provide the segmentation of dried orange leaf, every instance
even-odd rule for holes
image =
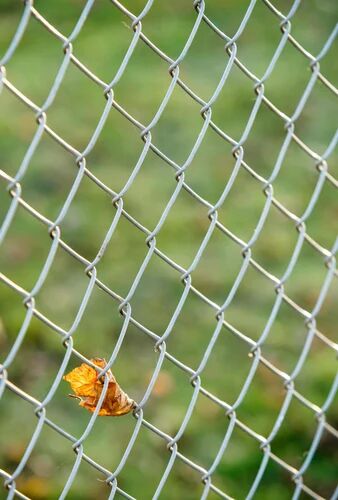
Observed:
[[[92,367],[84,363],[79,366],[63,377],[68,382],[69,382],[74,393],[71,397],[79,398],[80,402],[79,405],[85,408],[90,412],[94,412],[97,406],[104,384],[104,377],[98,378],[98,372]],[[121,389],[110,369],[106,373],[109,379],[108,386],[102,405],[99,411],[98,415],[103,416],[120,416],[129,413],[135,406],[135,402],[128,397],[128,395]],[[94,358],[89,361],[102,369],[106,366],[106,361],[101,358]]]

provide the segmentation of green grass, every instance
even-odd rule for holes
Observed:
[[[110,2],[97,2],[74,45],[74,54],[105,82],[112,81],[134,33],[127,27],[128,20]],[[71,64],[48,115],[48,125],[80,151],[86,147],[105,105],[103,91]],[[63,57],[61,43],[32,18],[18,48],[6,67],[8,80],[40,106],[44,103]],[[22,183],[23,198],[51,221],[57,217],[78,171],[73,157],[44,134]],[[150,123],[170,83],[169,66],[140,41],[115,91],[115,99],[144,125]],[[87,159],[87,169],[117,193],[123,188],[143,148],[140,132],[113,108],[96,146]],[[9,370],[9,379],[34,397],[44,399],[65,354],[59,336],[40,321],[33,319],[24,341]],[[19,207],[0,252],[0,271],[27,290],[32,290],[52,243],[45,226]],[[108,195],[85,177],[61,226],[63,240],[88,260],[94,258],[116,213]],[[70,472],[75,458],[70,443],[46,426],[16,486],[28,496],[38,499],[57,498]],[[183,291],[180,274],[154,255],[131,301],[133,317],[158,335],[163,335]],[[71,327],[88,283],[83,266],[59,248],[46,281],[36,298],[37,308],[64,329]],[[183,267],[189,267],[209,225],[207,210],[183,190],[157,237],[157,247]],[[124,208],[150,230],[154,228],[176,185],[173,170],[151,151],[124,200]],[[248,346],[224,328],[202,375],[202,385],[230,405],[235,402],[251,366]],[[202,125],[199,106],[177,87],[152,135],[154,143],[179,165],[185,163]],[[119,295],[126,295],[147,252],[144,234],[122,217],[98,269],[98,277]],[[217,304],[223,303],[243,262],[239,246],[216,229],[196,270],[192,273],[193,285]],[[119,486],[138,498],[152,498],[170,457],[164,441],[143,426],[119,479]],[[116,302],[96,287],[74,338],[75,348],[85,355],[109,358],[123,323]],[[172,437],[178,431],[193,392],[188,375],[165,359],[157,385],[145,409],[145,418]],[[196,370],[215,328],[215,311],[190,293],[166,345],[170,353]],[[235,163],[230,146],[210,129],[186,174],[186,182],[211,203],[217,203]],[[272,283],[250,267],[226,315],[226,321],[254,340],[258,339],[268,319],[275,297]],[[228,59],[221,39],[203,24],[180,70],[180,77],[206,101],[216,87]],[[14,176],[37,127],[33,113],[4,88],[0,96],[0,169]],[[178,450],[207,469],[211,466],[229,424],[219,406],[201,395]],[[262,459],[257,441],[236,428],[214,478],[214,484],[236,498],[246,498]],[[158,359],[153,341],[131,324],[113,369],[121,385],[137,401],[141,400]],[[285,395],[282,380],[261,364],[236,415],[249,426],[266,437],[271,431]],[[37,422],[30,405],[6,389],[1,404],[0,466],[10,473],[16,468]],[[144,32],[174,59],[179,55],[196,18],[190,2],[157,2],[143,22]],[[310,199],[318,177],[314,162],[293,142],[274,185],[275,197],[295,214],[301,217]],[[242,169],[218,217],[222,223],[246,242],[250,239],[265,203],[261,184]],[[255,74],[262,76],[281,37],[278,19],[259,1],[238,45],[238,56]],[[292,114],[311,75],[306,59],[288,43],[265,86],[266,94],[284,113]],[[277,277],[283,276],[298,236],[293,223],[273,206],[261,234],[253,249],[254,259]],[[253,83],[235,66],[213,109],[213,121],[237,140],[241,137],[254,102]],[[283,371],[291,373],[305,343],[306,329],[301,316],[283,303],[263,349],[263,355]],[[285,136],[282,120],[262,105],[245,146],[245,161],[262,176],[270,175]],[[320,155],[325,151],[336,129],[332,94],[318,81],[295,127],[301,139]],[[313,413],[294,400],[272,446],[273,452],[295,468],[302,465],[317,426]],[[85,452],[111,471],[118,466],[136,422],[129,416],[118,419],[98,419],[85,444]],[[297,390],[315,404],[322,405],[330,389],[336,369],[335,351],[316,338],[296,383]],[[336,10],[333,0],[317,1],[303,2],[293,21],[293,34],[312,53],[318,54],[331,31]],[[326,274],[323,258],[305,242],[294,271],[286,284],[286,293],[303,308],[312,310]],[[337,232],[337,207],[333,185],[327,182],[307,223],[309,235],[329,250]],[[303,481],[324,497],[330,497],[335,486],[334,459],[338,457],[331,434],[325,433]],[[0,346],[4,360],[21,326],[25,312],[20,296],[0,282]],[[63,381],[47,410],[49,418],[79,438],[90,416],[67,397],[69,388]],[[199,498],[203,490],[199,473],[177,460],[161,496],[164,500]],[[37,2],[35,7],[64,34],[70,34],[85,2],[77,1]],[[75,499],[106,498],[109,492],[99,472],[82,462],[68,498]],[[270,461],[257,494],[258,499],[286,499],[292,497],[293,485],[287,472]],[[248,2],[211,0],[207,5],[207,13],[228,34],[236,33]],[[0,54],[4,52],[15,31],[22,7],[5,0],[0,7]],[[318,328],[335,342],[338,288],[331,287],[317,319]],[[323,74],[334,82],[338,62],[331,49],[322,63]],[[0,184],[0,222],[11,204],[4,180]],[[337,426],[338,414],[334,404],[327,414],[330,423]],[[134,13],[142,11],[142,0],[125,2]],[[333,176],[338,154],[333,153],[328,164]],[[275,5],[285,13],[292,3],[278,1]],[[72,356],[70,368],[79,362]]]

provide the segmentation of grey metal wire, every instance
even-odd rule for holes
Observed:
[[[168,462],[152,498],[159,498],[176,460],[180,460],[199,473],[204,486],[201,498],[206,499],[211,490],[222,498],[232,498],[213,483],[213,475],[222,460],[235,428],[239,428],[256,441],[262,453],[262,461],[246,498],[254,498],[270,459],[287,472],[295,487],[293,497],[297,499],[302,492],[316,499],[322,498],[304,483],[304,476],[315,454],[324,430],[337,439],[338,433],[327,420],[326,414],[338,390],[338,372],[334,378],[331,388],[321,409],[297,391],[295,382],[303,367],[315,337],[338,354],[338,346],[318,330],[316,319],[327,296],[331,283],[338,275],[335,256],[338,249],[338,238],[331,250],[323,247],[308,234],[306,224],[314,209],[325,183],[338,187],[338,182],[328,170],[328,160],[338,142],[337,131],[324,153],[320,154],[310,148],[297,134],[297,123],[317,81],[321,82],[334,96],[338,94],[337,88],[321,73],[320,65],[337,36],[337,24],[317,56],[313,55],[291,35],[293,18],[302,0],[295,0],[285,16],[268,0],[261,0],[280,23],[281,37],[274,53],[261,77],[254,74],[238,57],[237,44],[259,0],[251,0],[238,28],[233,36],[224,33],[208,15],[205,0],[195,0],[190,5],[196,16],[194,25],[179,55],[173,59],[153,43],[142,30],[142,22],[152,8],[153,0],[148,0],[140,14],[136,16],[117,0],[111,0],[112,8],[118,9],[130,22],[132,38],[118,69],[108,83],[103,81],[74,55],[73,45],[90,13],[95,0],[88,0],[69,36],[64,35],[41,15],[30,0],[25,0],[22,17],[13,38],[0,62],[0,91],[5,87],[35,115],[37,128],[17,172],[13,177],[1,169],[0,176],[6,183],[11,202],[0,229],[0,244],[4,240],[19,206],[43,225],[53,240],[34,287],[29,292],[0,271],[0,280],[22,297],[26,315],[11,349],[0,368],[0,397],[6,388],[33,406],[38,422],[24,453],[14,472],[0,471],[9,498],[28,498],[16,488],[16,480],[24,469],[44,426],[48,426],[72,443],[75,461],[60,497],[66,499],[83,459],[103,474],[110,489],[109,499],[114,498],[117,492],[125,498],[134,498],[118,486],[118,478],[126,463],[142,426],[162,439],[167,444]],[[84,355],[75,349],[73,337],[81,321],[94,287],[98,287],[115,301],[124,321],[106,367],[98,373],[104,377],[104,387],[97,407],[81,437],[72,436],[48,418],[48,405],[53,398],[72,355],[96,368]],[[107,372],[116,360],[130,324],[152,339],[158,358],[150,381],[134,412],[135,426],[119,464],[111,472],[85,454],[85,441],[93,429],[108,386]],[[103,91],[102,113],[87,145],[81,152],[54,131],[47,123],[48,114],[71,63]],[[64,57],[46,99],[40,107],[11,83],[6,74],[6,64],[12,58],[30,22],[37,22],[59,41]],[[48,219],[25,200],[21,184],[40,141],[45,133],[73,157],[77,174],[58,216],[53,220]],[[58,334],[65,349],[64,357],[53,383],[42,401],[38,401],[10,381],[10,367],[23,342],[33,316]],[[114,95],[114,88],[122,76],[137,45],[142,43],[167,63],[169,85],[149,125],[142,124],[117,102]],[[143,147],[135,166],[122,189],[117,192],[97,178],[87,167],[87,157],[94,148],[112,108],[139,130]],[[109,197],[115,210],[114,216],[95,257],[91,262],[68,245],[62,238],[62,223],[85,176]],[[72,325],[66,331],[37,309],[35,298],[43,287],[58,249],[64,251],[83,266],[88,283]],[[133,314],[131,301],[151,260],[156,256],[177,272],[183,288],[175,309],[164,332],[160,335],[141,324]],[[187,270],[166,255],[157,245],[156,238],[182,190],[207,209],[208,228]],[[176,185],[153,230],[146,228],[124,208],[124,198],[138,175],[150,150],[154,152],[172,171]],[[156,146],[152,138],[152,133],[178,85],[200,107],[201,128],[185,161],[179,165]],[[97,276],[97,268],[122,217],[144,234],[147,252],[126,296],[121,297]],[[144,418],[143,412],[165,359],[184,371],[193,388],[193,393],[184,417],[175,436],[169,436]],[[248,374],[234,402],[223,401],[203,387],[203,373],[218,338],[226,329],[245,344],[252,361]],[[239,248],[243,261],[230,290],[222,304],[217,304],[195,287],[193,275],[215,230],[232,240]],[[190,293],[209,306],[215,312],[215,327],[197,368],[191,368],[168,352],[166,343]],[[205,199],[188,184],[185,176],[209,129],[231,145],[235,163],[228,181],[215,205]],[[199,395],[207,397],[222,408],[228,421],[222,442],[208,471],[180,452],[180,441],[192,415]],[[180,77],[180,68],[202,23],[224,42],[225,65],[221,77],[208,101],[201,99]],[[259,272],[268,282],[276,296],[271,312],[259,338],[255,341],[229,323],[225,315],[250,267]],[[239,419],[236,412],[244,400],[260,363],[282,380],[285,388],[285,397],[277,417],[266,437],[259,434]],[[294,214],[275,197],[273,185],[283,167],[285,155],[293,142],[311,159],[318,174],[316,186],[301,217]],[[251,237],[244,242],[218,219],[218,211],[224,203],[242,169],[246,170],[260,186],[265,202]],[[310,78],[291,116],[287,115],[268,99],[264,88],[287,44],[291,44],[309,63]],[[241,137],[237,141],[211,119],[213,108],[235,64],[253,84],[254,103]],[[287,304],[303,319],[307,332],[301,353],[291,373],[284,373],[263,355],[264,345],[283,303]],[[311,446],[302,464],[298,470],[273,453],[271,445],[278,433],[293,399],[310,409],[318,423]],[[282,276],[274,276],[254,259],[254,246],[261,234],[272,206],[293,223],[298,233],[296,244]],[[245,160],[245,146],[258,112],[263,105],[285,124],[285,137],[270,175],[266,180]],[[313,310],[307,311],[285,293],[285,284],[292,274],[302,249],[307,243],[320,255],[327,272]],[[337,489],[331,498],[337,498]]]

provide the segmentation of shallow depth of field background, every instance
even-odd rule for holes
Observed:
[[[74,46],[75,55],[107,83],[112,79],[132,38],[129,22],[110,2],[97,1]],[[106,104],[101,89],[71,65],[48,116],[48,124],[79,150],[84,149]],[[7,77],[16,87],[40,106],[45,100],[63,56],[61,43],[32,18],[22,41],[7,68]],[[78,171],[73,158],[45,134],[22,182],[23,198],[51,220],[55,219]],[[150,122],[170,82],[167,64],[140,41],[115,92],[116,100],[145,125]],[[57,334],[34,318],[24,342],[9,371],[10,380],[41,401],[53,381],[65,351]],[[32,289],[45,260],[51,242],[46,228],[20,207],[0,251],[0,270],[27,290]],[[112,189],[119,192],[130,175],[143,146],[137,129],[113,109],[97,144],[87,160],[87,167]],[[85,177],[61,227],[63,240],[91,261],[95,256],[115,213],[109,197]],[[16,486],[35,500],[57,498],[76,459],[69,442],[46,426]],[[134,317],[159,335],[164,332],[183,290],[179,274],[154,255],[131,302]],[[60,249],[45,284],[36,299],[39,310],[65,329],[71,326],[88,281],[82,266]],[[208,227],[207,210],[182,191],[157,239],[157,246],[182,266],[189,267]],[[125,208],[144,225],[152,230],[176,185],[173,170],[151,152],[124,200]],[[203,386],[231,405],[237,398],[251,364],[247,346],[224,328],[202,376]],[[184,163],[203,123],[197,105],[178,87],[152,134],[154,143],[179,164]],[[120,295],[125,296],[147,251],[144,234],[122,218],[97,271],[99,278]],[[74,336],[75,348],[88,357],[110,357],[122,324],[117,303],[96,287],[82,321]],[[119,480],[119,486],[138,498],[152,498],[170,456],[163,440],[143,427]],[[240,247],[216,229],[196,271],[192,275],[194,285],[219,305],[225,300],[242,262]],[[145,412],[145,418],[172,436],[177,432],[193,392],[188,376],[166,360]],[[215,326],[214,311],[191,293],[167,343],[168,351],[193,368],[197,368]],[[206,101],[212,94],[228,59],[221,40],[203,22],[189,53],[180,68],[180,77]],[[0,168],[14,176],[36,129],[34,114],[5,89],[0,96]],[[210,467],[229,424],[220,408],[201,395],[179,447],[182,453],[206,468]],[[272,284],[250,267],[226,316],[228,322],[255,340],[261,335],[275,298]],[[235,163],[229,145],[210,130],[186,175],[186,182],[213,204],[219,197]],[[143,31],[172,58],[178,57],[197,16],[189,1],[156,2],[143,23]],[[254,479],[262,457],[258,443],[236,428],[213,482],[235,498],[244,498]],[[11,473],[20,459],[37,422],[31,406],[6,389],[1,403],[0,466]],[[158,359],[150,339],[131,325],[113,370],[124,390],[137,401],[141,399]],[[282,381],[261,365],[237,415],[256,432],[269,435],[285,395]],[[238,44],[238,57],[256,74],[262,77],[281,36],[278,19],[259,1]],[[274,186],[276,197],[295,214],[301,216],[313,192],[318,175],[313,161],[293,142]],[[220,213],[220,220],[238,236],[248,242],[265,202],[260,184],[242,169]],[[266,95],[283,111],[291,115],[311,75],[307,60],[288,43],[266,85]],[[235,66],[213,109],[213,121],[233,137],[239,140],[254,102],[253,83]],[[298,237],[293,223],[273,207],[253,252],[254,258],[275,276],[282,276]],[[318,82],[296,125],[297,135],[316,152],[323,154],[335,131],[334,95]],[[284,303],[263,349],[263,354],[283,371],[291,373],[305,341],[306,331],[302,318]],[[268,178],[285,135],[282,121],[262,106],[244,149],[247,162],[259,173]],[[316,426],[314,415],[294,400],[272,447],[274,453],[296,468],[300,466],[311,443]],[[84,447],[87,454],[112,471],[117,466],[136,422],[132,416],[98,419]],[[318,54],[333,28],[337,10],[334,0],[304,1],[293,21],[295,37],[312,53]],[[316,338],[295,388],[319,407],[328,394],[336,369],[335,352]],[[287,294],[306,310],[313,308],[326,272],[322,257],[306,243],[286,287]],[[334,187],[327,181],[307,225],[310,236],[330,250],[338,230]],[[335,489],[335,461],[338,457],[333,438],[324,433],[318,451],[303,480],[326,498]],[[19,296],[0,283],[0,345],[2,361],[14,340],[26,313]],[[47,411],[49,418],[79,437],[91,416],[67,396],[70,387],[63,381]],[[177,460],[162,493],[162,499],[197,499],[203,490],[199,474]],[[71,32],[85,3],[79,0],[35,1],[36,8],[66,36]],[[249,2],[209,0],[206,13],[230,36],[236,32]],[[68,498],[105,498],[109,492],[101,475],[83,461]],[[256,498],[290,499],[294,486],[285,471],[270,462]],[[0,54],[4,53],[21,16],[22,3],[2,0],[0,7]],[[336,343],[338,289],[332,286],[318,318],[318,328]],[[322,73],[335,84],[338,62],[332,49],[322,63]],[[0,185],[0,221],[11,203],[3,180]],[[143,8],[142,0],[124,0],[124,4],[137,14]],[[327,415],[331,424],[338,426],[337,400]],[[332,174],[337,176],[337,154],[328,161]],[[291,1],[273,1],[286,14]],[[71,358],[70,369],[79,362]]]

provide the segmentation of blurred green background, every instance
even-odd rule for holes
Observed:
[[[97,1],[74,45],[74,54],[105,82],[113,79],[132,37],[128,19],[109,1]],[[71,64],[48,115],[48,125],[79,150],[84,150],[105,105],[102,90]],[[32,17],[17,51],[6,67],[8,80],[38,105],[43,105],[63,57],[62,44]],[[57,216],[78,171],[72,156],[44,134],[22,183],[23,198],[52,221]],[[170,82],[167,64],[140,41],[115,91],[116,100],[145,125],[151,121]],[[19,207],[0,251],[0,271],[26,289],[32,290],[52,243],[46,227]],[[50,388],[65,353],[59,336],[35,318],[9,371],[9,379],[40,401]],[[87,168],[116,192],[124,186],[143,148],[138,130],[113,108],[96,146],[87,159]],[[85,177],[61,226],[63,239],[88,260],[93,260],[116,212],[110,198]],[[75,459],[71,443],[46,426],[24,470],[17,480],[17,487],[28,496],[38,500],[58,498]],[[179,274],[154,255],[131,301],[133,317],[159,335],[163,334],[183,291]],[[36,298],[37,308],[64,329],[71,327],[88,282],[83,266],[59,249],[45,284]],[[157,247],[182,266],[189,267],[208,227],[207,209],[182,191],[157,238]],[[150,230],[154,228],[176,185],[173,170],[150,151],[139,174],[124,199],[124,208]],[[230,405],[235,402],[250,368],[249,346],[224,328],[202,375],[202,385]],[[202,125],[199,106],[177,87],[152,135],[155,144],[180,165],[186,160]],[[147,251],[144,234],[122,217],[98,269],[98,277],[113,290],[125,297]],[[131,495],[145,500],[153,496],[170,456],[165,441],[143,427],[118,481],[120,486]],[[88,357],[110,357],[123,322],[116,303],[96,286],[74,339],[76,349]],[[192,274],[193,284],[217,304],[223,303],[242,264],[240,247],[216,229],[197,269]],[[188,375],[166,360],[145,410],[145,418],[173,437],[179,428],[193,392]],[[167,344],[169,352],[196,370],[215,327],[214,310],[190,293]],[[203,100],[211,97],[228,59],[221,40],[203,23],[180,69],[180,76]],[[14,177],[36,129],[34,114],[4,87],[0,97],[0,169]],[[250,267],[226,315],[226,321],[254,340],[259,338],[275,300],[272,283]],[[178,449],[207,470],[214,460],[229,423],[220,407],[201,395]],[[211,203],[216,203],[235,165],[229,145],[210,129],[186,175],[186,182]],[[245,498],[255,477],[262,457],[258,442],[236,427],[226,452],[213,477],[214,484],[234,498]],[[143,22],[144,33],[174,59],[179,55],[197,16],[189,0],[157,1]],[[158,359],[152,339],[130,325],[113,371],[122,387],[136,401],[141,400]],[[256,432],[268,437],[285,396],[282,380],[261,364],[236,415]],[[0,468],[14,472],[37,423],[31,406],[6,389],[1,402]],[[278,20],[262,2],[258,2],[238,44],[238,56],[257,76],[262,76],[281,38]],[[293,142],[274,185],[275,195],[292,213],[301,216],[309,201],[318,177],[314,162]],[[257,223],[265,200],[260,184],[242,169],[219,215],[221,222],[243,240],[248,241]],[[266,85],[266,96],[291,116],[311,75],[306,58],[288,43]],[[253,248],[253,257],[272,274],[282,277],[298,237],[293,223],[273,206],[260,236]],[[296,125],[296,134],[318,154],[323,154],[334,134],[337,111],[332,93],[318,81]],[[240,139],[255,99],[252,82],[235,66],[213,109],[213,121],[235,139]],[[304,345],[306,330],[302,317],[283,303],[263,349],[264,356],[284,372],[291,373]],[[245,161],[264,177],[269,177],[286,134],[281,119],[262,105],[245,146]],[[305,459],[318,423],[311,412],[294,399],[271,449],[291,466],[299,467]],[[131,415],[121,418],[99,418],[85,444],[85,452],[111,471],[118,465],[136,423]],[[325,401],[336,371],[335,350],[315,337],[303,369],[295,381],[297,390],[319,407]],[[335,0],[303,1],[293,20],[293,34],[311,53],[318,54],[333,28],[338,9]],[[286,293],[309,312],[314,305],[327,271],[322,256],[305,242],[294,271],[286,284]],[[332,435],[324,432],[315,456],[304,477],[304,482],[326,499],[335,489],[338,452]],[[317,203],[307,223],[308,233],[324,248],[331,249],[338,229],[337,205],[333,185],[326,181]],[[0,282],[0,346],[3,360],[19,332],[25,312],[20,296]],[[67,396],[70,387],[63,381],[47,410],[49,418],[79,438],[91,416]],[[177,459],[160,498],[198,499],[203,491],[200,475]],[[79,0],[35,1],[35,6],[43,16],[66,36],[71,32],[86,2]],[[226,34],[235,34],[249,2],[242,0],[209,0],[205,11]],[[291,499],[294,486],[288,473],[270,460],[256,496],[261,499]],[[109,491],[101,474],[83,461],[68,497],[74,499],[107,498]],[[22,10],[21,2],[0,0],[0,54],[4,53],[17,27]],[[337,342],[337,287],[331,286],[318,318],[318,328],[333,342]],[[338,62],[333,46],[321,64],[322,72],[333,84],[337,76]],[[0,222],[11,204],[3,179],[0,184]],[[338,427],[337,398],[327,414],[330,425]],[[122,3],[137,14],[143,9],[144,0],[129,0]],[[279,0],[273,3],[286,14],[292,2]],[[331,154],[329,168],[337,176],[337,154]],[[69,369],[80,363],[72,357]]]

